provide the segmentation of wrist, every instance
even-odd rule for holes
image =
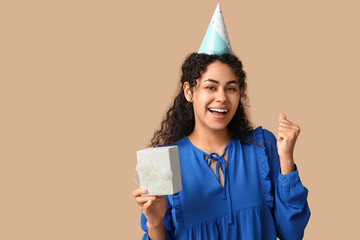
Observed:
[[[279,152],[279,155],[280,161],[293,161],[294,157],[293,159],[293,153],[291,152]]]
[[[148,233],[149,239],[154,240],[156,239],[159,240],[159,239],[164,240],[166,239],[166,234],[164,225],[162,219],[158,225],[154,225],[148,222],[147,221]]]
[[[164,227],[163,223],[163,219],[157,224],[151,224],[148,220],[147,225],[148,229],[160,229]]]
[[[295,164],[293,159],[291,158],[287,159],[282,159],[280,160],[281,174],[283,174],[284,175],[292,172],[295,171]]]

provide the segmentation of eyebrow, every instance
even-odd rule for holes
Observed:
[[[238,86],[238,82],[236,80],[232,80],[228,82],[227,81],[226,85],[233,84],[237,84]],[[213,79],[208,79],[203,82],[205,82],[210,81],[208,82],[212,82],[218,84],[219,84],[219,81],[217,81]]]

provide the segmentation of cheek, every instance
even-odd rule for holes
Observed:
[[[205,99],[200,99],[198,98],[196,102],[195,101],[193,106],[194,108],[194,112],[200,114],[205,114],[207,112],[209,105],[210,102]]]
[[[240,96],[238,95],[234,95],[230,97],[230,102],[231,100],[232,105],[238,105],[240,101]]]
[[[198,97],[197,95],[197,100],[196,98],[198,105],[199,106],[206,107],[207,103],[208,105],[210,101],[211,103],[211,96],[210,98],[209,94],[201,94],[200,96],[200,93]]]
[[[240,98],[238,97],[236,97],[234,98],[232,104],[233,102],[232,107],[232,108],[235,113],[238,107],[241,103],[240,102]]]

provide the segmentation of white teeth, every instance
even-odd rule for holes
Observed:
[[[225,113],[229,110],[219,109],[210,109],[208,110],[219,112],[225,112]]]

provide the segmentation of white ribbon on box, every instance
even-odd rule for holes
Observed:
[[[142,187],[146,187],[148,191],[146,195],[163,195],[166,193],[172,192],[173,188],[172,184],[172,180],[173,176],[171,168],[160,168],[160,163],[159,159],[151,159],[151,165],[138,164],[136,168],[139,173],[139,177],[141,182]]]

